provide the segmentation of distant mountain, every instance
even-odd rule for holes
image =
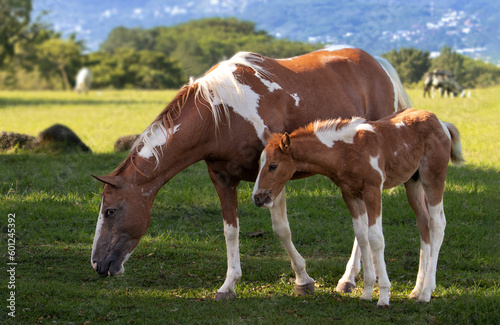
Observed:
[[[85,39],[89,51],[96,51],[113,28],[118,26],[150,28],[156,26],[170,26],[196,19],[208,17],[236,17],[240,19],[254,21],[259,29],[267,31],[270,35],[301,41],[333,43],[354,45],[375,54],[385,53],[394,48],[411,47],[436,52],[446,44],[458,52],[500,65],[500,2],[496,0],[480,0],[476,1],[458,0],[408,0],[403,3],[395,0],[353,0],[346,2],[326,0],[157,0],[134,1],[130,0],[64,0],[33,0],[33,18],[44,10],[50,12],[42,19],[52,24],[54,29],[66,35],[76,33],[79,39]]]

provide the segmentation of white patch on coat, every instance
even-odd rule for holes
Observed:
[[[372,125],[366,123],[366,120],[359,118],[353,118],[351,122],[339,129],[336,128],[341,119],[321,121],[314,122],[314,126],[315,134],[322,143],[329,147],[332,147],[336,141],[340,141],[351,144],[354,142],[354,138],[359,130],[363,130],[371,132],[375,132]]]
[[[276,90],[282,89],[282,88],[278,83],[270,81],[264,78],[257,72],[255,74],[259,79],[268,89],[268,91],[272,93],[273,92]]]
[[[397,123],[394,125],[398,128],[400,128],[407,125],[403,122],[405,121],[401,121]]]
[[[290,96],[295,100],[295,104],[298,108],[300,100],[300,99],[297,93],[292,94]]]
[[[95,271],[97,267],[97,264],[94,264],[93,258],[100,235],[104,220],[104,216],[102,211],[103,207],[103,198],[102,196],[100,207],[95,233],[93,243],[93,245],[91,257],[91,263]]]
[[[350,45],[342,44],[337,44],[339,45],[334,44],[326,46],[324,49],[321,50],[332,51],[336,51],[344,49],[354,49],[355,47]]]
[[[213,70],[203,77],[193,82],[198,85],[196,96],[201,96],[210,106],[216,122],[216,128],[221,118],[221,114],[228,114],[230,106],[234,112],[242,117],[253,125],[260,140],[265,143],[264,135],[265,125],[257,110],[259,106],[260,95],[253,91],[251,87],[238,81],[234,73],[238,66],[242,66],[252,68],[258,74],[271,80],[271,74],[257,64],[258,62],[262,62],[263,58],[255,54],[244,52],[240,52],[229,60],[221,63]],[[271,82],[269,82],[273,89],[279,89]]]
[[[385,180],[384,174],[382,170],[379,165],[379,161],[380,155],[379,155],[375,157],[371,157],[370,155],[370,164],[374,170],[378,172],[380,174],[381,178],[381,191],[382,191]]]
[[[138,153],[142,157],[146,159],[151,158],[153,155],[155,158],[157,162],[159,158],[159,152],[157,148],[163,146],[171,136],[179,130],[180,124],[171,129],[166,130],[161,122],[155,122],[143,132],[139,138],[134,146],[143,145]]]
[[[260,157],[260,161],[259,172],[256,180],[254,186],[252,196],[252,200],[254,200],[255,193],[256,194],[257,194],[259,186],[259,182],[262,171],[262,169],[265,164],[267,159],[267,155],[265,150],[263,150]],[[255,204],[255,201],[254,202]]]

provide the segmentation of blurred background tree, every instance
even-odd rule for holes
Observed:
[[[0,66],[4,66],[6,59],[14,56],[16,43],[23,39],[23,34],[28,28],[30,21],[30,15],[32,8],[31,0],[0,0]]]
[[[92,87],[100,89],[111,88],[119,89],[128,88],[157,89],[178,88],[192,76],[199,77],[220,61],[228,59],[240,51],[256,52],[269,57],[280,58],[292,57],[323,48],[326,44],[299,42],[276,38],[257,28],[255,23],[234,18],[209,18],[196,20],[170,27],[162,26],[149,29],[117,27],[112,30],[97,52],[87,53],[84,44],[73,35],[64,39],[48,25],[41,22],[42,15],[30,23],[32,0],[0,0],[0,85],[5,89],[72,89],[77,71],[85,65],[92,70]],[[466,88],[489,86],[500,83],[500,68],[488,63],[477,61],[455,52],[449,47],[443,47],[439,57],[430,60],[429,52],[413,48],[401,48],[382,55],[392,63],[405,86],[414,87],[422,83],[424,73],[439,68],[451,71],[459,83]]]

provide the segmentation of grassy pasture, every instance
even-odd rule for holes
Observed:
[[[71,127],[93,151],[93,155],[79,154],[60,155],[36,154],[16,150],[0,153],[1,272],[8,275],[7,233],[8,214],[15,214],[16,243],[15,318],[9,317],[6,300],[10,295],[8,276],[0,276],[0,323],[13,324],[318,324],[388,324],[498,324],[500,320],[499,260],[500,126],[500,87],[474,90],[471,98],[423,99],[421,90],[409,91],[416,108],[432,110],[443,120],[454,123],[460,129],[467,165],[449,168],[444,204],[448,223],[438,265],[437,286],[430,304],[419,304],[406,298],[414,286],[418,266],[419,240],[414,218],[402,187],[384,192],[384,228],[388,274],[392,283],[390,309],[376,309],[376,295],[371,302],[359,301],[360,289],[349,295],[336,294],[333,289],[343,272],[350,253],[353,237],[352,222],[338,192],[327,178],[319,176],[291,182],[287,185],[289,218],[295,245],[308,262],[308,272],[317,282],[316,295],[307,297],[294,297],[290,263],[283,248],[272,233],[269,212],[254,207],[250,198],[253,183],[242,183],[239,190],[241,235],[240,242],[243,277],[236,289],[239,297],[236,301],[216,302],[210,299],[223,282],[226,269],[225,245],[218,199],[208,177],[204,163],[198,163],[180,173],[161,190],[152,209],[152,221],[149,230],[126,265],[125,276],[100,279],[90,266],[90,254],[100,198],[101,187],[89,174],[106,174],[115,168],[127,155],[112,153],[113,143],[119,136],[141,132],[174,96],[174,91],[105,91],[79,97],[72,93],[54,92],[0,92],[0,130],[34,135],[56,122]],[[262,237],[247,236],[254,231],[265,231]],[[362,287],[362,277],[358,277],[358,285]]]

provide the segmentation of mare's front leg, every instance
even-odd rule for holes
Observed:
[[[291,260],[292,267],[296,275],[295,286],[295,293],[299,295],[314,294],[314,280],[306,273],[306,263],[304,258],[297,251],[291,239],[291,233],[286,211],[286,202],[285,187],[275,199],[273,205],[270,209],[272,219],[273,231],[280,241],[286,250]]]
[[[229,299],[235,299],[237,296],[234,288],[236,284],[240,279],[242,275],[239,250],[239,235],[238,212],[237,187],[240,181],[230,177],[227,173],[221,172],[216,172],[209,168],[209,175],[215,187],[221,203],[222,213],[224,225],[224,233],[226,242],[227,256],[227,261],[228,265],[225,282],[218,290],[215,297],[217,301]]]

